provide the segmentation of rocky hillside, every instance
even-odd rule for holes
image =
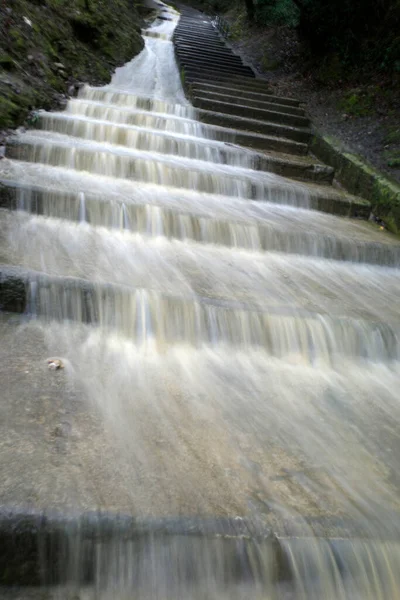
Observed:
[[[0,129],[10,128],[21,124],[32,109],[53,107],[62,102],[82,81],[98,84],[107,82],[114,68],[133,58],[144,46],[140,31],[148,10],[131,0],[0,0]]]

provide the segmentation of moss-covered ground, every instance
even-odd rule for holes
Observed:
[[[39,108],[50,108],[59,104],[77,82],[83,81],[97,84],[106,83],[115,67],[133,58],[143,48],[143,40],[139,31],[149,10],[131,0],[3,0],[0,4],[0,129],[15,127],[22,123],[31,110]]]

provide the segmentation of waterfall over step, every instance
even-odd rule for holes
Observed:
[[[158,1],[159,17],[144,31],[145,49],[102,87],[84,86],[63,112],[39,111],[33,129],[17,131],[8,141],[6,158],[0,162],[0,368],[3,379],[0,427],[1,450],[0,531],[1,598],[99,600],[266,600],[396,600],[400,594],[400,241],[367,221],[370,205],[333,185],[334,171],[309,156],[310,123],[299,101],[276,97],[219,35],[213,21],[192,8],[174,9]]]

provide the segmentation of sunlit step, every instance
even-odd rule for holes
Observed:
[[[240,146],[198,137],[172,133],[134,126],[120,125],[104,120],[73,116],[63,113],[40,112],[38,116],[37,125],[47,131],[51,131],[75,137],[125,146],[141,150],[151,151],[234,166],[272,172],[281,175],[303,180],[309,180],[330,183],[333,178],[334,170],[309,158],[301,157],[290,157],[286,155],[258,153]]]
[[[113,89],[110,85],[104,88],[85,86],[80,90],[79,99],[84,99],[109,104],[115,104],[119,106],[133,108],[179,116],[189,118],[195,118],[197,111],[191,104],[181,104],[169,103],[156,98],[137,95],[132,92],[124,92],[117,88]]]
[[[105,329],[116,330],[138,343],[154,343],[161,351],[166,344],[183,343],[197,346],[226,344],[238,347],[261,347],[271,355],[299,365],[313,364],[334,366],[335,362],[343,360],[343,356],[375,361],[400,360],[400,328],[381,323],[309,314],[305,311],[286,314],[278,308],[262,312],[216,302],[206,298],[184,298],[164,295],[145,289],[134,290],[124,287],[107,286],[73,278],[50,278],[42,274],[13,269],[1,268],[0,300],[7,311],[26,312],[30,315],[51,320],[69,320],[98,325]]]
[[[7,148],[7,157],[31,162],[62,166],[67,168],[121,178],[125,178],[181,188],[195,189],[199,191],[268,201],[306,207],[310,205],[310,195],[307,187],[272,174],[227,165],[213,164],[203,161],[165,155],[132,149],[110,144],[94,142],[44,131],[32,131],[12,138]]]
[[[389,266],[400,266],[400,242],[395,238],[380,232],[368,224],[327,215],[322,215],[298,209],[294,211],[271,206],[255,207],[246,215],[246,206],[242,207],[240,201],[236,210],[226,211],[215,205],[216,214],[210,215],[206,206],[202,208],[197,204],[171,207],[167,205],[146,203],[143,197],[136,200],[115,194],[112,198],[107,194],[102,195],[43,187],[20,186],[17,182],[0,180],[0,207],[14,210],[18,209],[33,214],[91,224],[97,226],[125,230],[135,233],[220,245],[258,251],[274,251]]]
[[[391,268],[270,252],[260,252],[157,237],[113,229],[100,228],[68,221],[34,216],[21,212],[1,211],[0,262],[57,276],[82,278],[94,282],[130,286],[136,288],[146,287],[163,294],[204,296],[217,301],[227,301],[260,310],[274,309],[297,311],[375,321],[399,322],[400,270]],[[385,304],[382,306],[382,289],[385,289]]]

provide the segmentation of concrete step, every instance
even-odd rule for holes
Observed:
[[[215,55],[219,57],[232,57],[241,58],[226,47],[216,48],[210,48],[200,43],[194,44],[189,41],[185,41],[175,40],[174,44],[177,49],[193,52],[197,52],[200,51],[206,53],[210,53]]]
[[[144,106],[140,109],[124,107],[118,104],[106,104],[109,109],[105,123],[112,123],[118,127],[126,125],[136,127],[143,127],[143,122],[147,123],[146,127],[153,128],[159,128],[163,133],[172,128],[180,134],[191,135],[195,124],[195,132],[200,130],[205,139],[216,140],[246,146],[253,149],[270,150],[297,155],[305,155],[308,149],[306,144],[283,138],[269,135],[265,135],[204,123],[200,124],[190,118],[164,112],[152,112],[151,106]],[[102,111],[96,116],[95,110],[99,103],[85,100],[76,100],[77,103],[84,105],[94,119],[102,117]],[[72,117],[85,114],[85,110],[71,113]],[[167,109],[169,105],[164,105],[163,110]]]
[[[40,185],[30,186],[3,178],[0,182],[0,208],[11,210],[23,210],[30,214],[90,224],[97,227],[120,229],[149,236],[161,236],[181,240],[188,239],[205,244],[214,244],[257,251],[274,251],[395,267],[400,266],[400,244],[398,240],[373,228],[367,223],[356,222],[340,217],[324,215],[322,220],[320,215],[314,211],[297,209],[295,219],[285,206],[265,205],[259,213],[255,207],[232,214],[221,205],[221,198],[217,198],[211,205],[197,204],[186,204],[177,200],[176,205],[150,204],[144,199],[129,203],[117,197],[111,203],[108,193],[82,192],[74,192],[63,187],[46,187],[44,182]]]
[[[221,113],[221,112],[252,119],[263,120],[283,124],[287,124],[291,126],[306,128],[310,126],[310,118],[297,115],[289,114],[286,112],[278,112],[278,110],[265,109],[245,104],[239,104],[196,96],[194,96],[193,101],[194,106],[205,110],[209,110]]]
[[[396,573],[399,545],[395,536],[373,541],[366,528],[348,519],[327,514],[320,518],[300,517],[304,522],[304,537],[295,519],[283,519],[272,511],[257,525],[251,518],[233,517],[137,517],[128,512],[96,510],[67,515],[55,510],[35,508],[24,511],[10,506],[5,509],[0,522],[0,541],[2,548],[0,567],[3,573],[1,593],[3,600],[57,600],[83,596],[97,598],[99,589],[112,587],[114,596],[118,597],[120,584],[128,598],[136,597],[136,590],[141,589],[140,598],[163,597],[202,597],[208,589],[203,577],[205,572],[210,572],[210,564],[219,564],[213,575],[212,590],[232,598],[239,597],[238,590],[244,587],[248,598],[256,597],[260,586],[273,596],[295,597],[299,576],[294,565],[305,564],[309,577],[306,590],[318,585],[318,575],[323,557],[329,556],[329,565],[335,573],[341,573],[344,563],[356,581],[364,577],[373,556],[387,556],[386,571],[382,567],[384,579],[391,581],[391,574]],[[41,351],[45,349],[43,337],[28,331],[28,348],[23,352],[20,339],[15,354],[31,368],[35,365],[32,348],[36,340]],[[67,407],[74,406],[74,396],[60,376],[60,394]],[[179,580],[168,577],[170,561],[180,566]],[[84,428],[88,428],[95,419],[88,408],[83,413]],[[33,403],[27,398],[28,409],[40,414],[40,402]],[[11,325],[2,327],[2,341],[9,341]],[[292,487],[295,481],[294,471],[282,468]],[[347,565],[348,557],[358,556],[358,568],[353,564]],[[115,572],[129,572],[131,577],[118,579]],[[74,424],[80,420],[75,410],[71,410]],[[13,377],[11,385],[15,389],[15,370],[11,369]],[[393,514],[389,517],[397,521],[399,515]],[[314,541],[310,552],[310,536]],[[68,567],[68,583],[64,582]],[[67,456],[74,455],[68,447]],[[136,562],[142,570],[135,569]]]
[[[229,81],[229,79],[222,79],[217,82],[213,81],[201,75],[197,77],[190,77],[190,85],[193,86],[203,87],[208,90],[217,92],[221,91],[228,94],[236,95],[237,92],[244,94],[244,97],[249,94],[249,97],[263,98],[267,101],[269,101],[269,97],[274,95],[270,88],[267,84],[262,87],[256,86],[254,87],[245,85],[240,82],[235,82],[232,77]],[[290,100],[289,104],[295,106],[299,105],[298,100]],[[286,98],[280,99],[286,104]],[[261,81],[256,78],[255,82]]]
[[[198,117],[200,121],[219,126],[237,129],[241,129],[265,135],[271,135],[281,137],[308,144],[311,136],[311,130],[277,123],[242,117],[237,115],[218,112],[203,109],[199,109]]]
[[[209,65],[209,73],[220,73],[227,76],[232,75],[236,75],[253,78],[255,77],[253,71],[248,67],[240,65],[228,65],[220,62],[210,61],[207,59],[182,57],[177,54],[177,58],[180,65],[186,69],[191,69],[203,68],[207,69]]]
[[[203,36],[205,40],[210,39],[221,39],[216,29],[212,26],[196,26],[195,28],[191,26],[178,25],[176,29],[177,33],[182,34],[180,33],[185,33],[188,35],[192,35],[197,37]]]
[[[217,57],[208,55],[199,51],[197,53],[176,49],[176,55],[179,60],[195,66],[206,66],[213,70],[223,67],[228,69],[231,68],[233,73],[237,70],[246,73],[253,73],[251,68],[248,66],[243,64],[241,60],[237,57]]]
[[[176,54],[180,57],[190,59],[198,59],[205,60],[208,62],[212,61],[218,64],[230,65],[237,66],[243,66],[243,63],[239,57],[233,55],[229,55],[225,56],[202,50],[196,51],[176,47]]]
[[[237,145],[201,137],[185,136],[178,134],[115,123],[107,121],[58,113],[41,112],[38,116],[37,128],[79,138],[90,139],[99,142],[105,141],[121,146],[132,147],[137,150],[152,151],[159,153],[184,157],[230,165],[247,167],[257,170],[269,171],[292,178],[330,183],[333,176],[333,169],[326,167],[307,158],[297,159],[283,155],[252,152]]]
[[[237,88],[249,91],[263,93],[272,93],[268,82],[260,79],[226,75],[214,76],[210,70],[198,68],[188,68],[185,77],[185,81],[196,82],[206,82],[209,84],[216,86],[220,85],[225,87],[228,83],[230,88]]]
[[[149,236],[161,236],[181,240],[188,239],[205,244],[214,244],[256,251],[275,251],[316,257],[395,267],[400,266],[400,245],[399,240],[374,228],[369,224],[330,215],[321,215],[315,211],[296,209],[296,216],[284,206],[273,204],[263,206],[260,212],[253,206],[233,214],[225,208],[219,196],[210,204],[201,203],[190,205],[190,194],[186,205],[183,197],[172,205],[146,203],[145,197],[126,204],[126,196],[122,199],[116,198],[110,203],[110,196],[105,192],[96,193],[92,190],[83,192],[69,190],[64,187],[46,187],[44,180],[41,185],[29,186],[4,178],[0,180],[0,208],[11,210],[22,210],[31,214],[77,222],[81,222],[84,212],[84,222],[94,226],[120,229]]]
[[[235,95],[235,90],[230,90],[230,95],[228,92],[229,88],[223,89],[216,87],[208,87],[201,85],[190,84],[192,96],[205,98],[218,101],[225,101],[229,96],[229,101],[236,104],[243,104],[247,106],[264,109],[301,116],[307,115],[304,109],[290,104],[285,104],[280,102],[281,98],[276,96],[268,95],[261,96],[263,100],[252,97],[252,95],[244,93],[240,95]]]
[[[269,178],[269,182],[264,192],[259,194],[257,189],[252,189],[251,199],[272,202],[278,206],[280,201],[285,206],[291,204],[299,207],[304,206],[323,212],[344,216],[352,216],[362,218],[368,218],[370,214],[370,203],[360,198],[349,195],[342,191],[331,186],[304,183],[298,184],[288,179],[282,179],[275,182]],[[66,189],[73,189],[76,184],[76,176],[74,171],[55,167],[48,164],[42,166],[43,180],[49,181],[49,186],[54,189],[65,183]],[[98,175],[89,175],[83,171],[79,172],[79,191],[85,191],[92,194],[100,186],[98,193],[102,193],[104,184],[97,183]],[[35,163],[23,162],[16,163],[15,173],[12,168],[13,163],[6,161],[5,165],[9,164],[7,171],[7,178],[16,181],[21,169],[33,174],[37,172]],[[136,195],[136,190],[147,189],[146,182],[140,183],[133,180],[126,185],[122,179],[112,179],[113,185],[120,186],[124,195],[132,196]],[[177,199],[177,205],[183,205],[181,198],[185,198],[189,194],[191,199],[194,193],[192,188],[175,187],[171,186],[168,193]],[[209,198],[214,201],[215,194],[210,195],[199,192],[198,197],[198,205],[200,206]],[[158,188],[154,183],[154,193],[162,194],[163,187]],[[106,178],[106,182],[111,183],[111,179]],[[233,198],[226,198],[227,203]],[[247,199],[242,195],[242,201]],[[126,191],[124,185],[128,186]]]
[[[308,310],[301,306],[302,295],[295,297],[283,307],[274,303],[274,295],[257,295],[246,303],[228,297],[229,288],[211,297],[199,294],[178,296],[146,286],[147,295],[142,296],[143,286],[127,285],[106,281],[94,282],[82,277],[76,277],[65,274],[50,276],[45,272],[3,263],[0,268],[0,304],[9,312],[22,313],[47,321],[71,321],[80,324],[96,326],[100,324],[109,334],[116,330],[128,340],[141,342],[143,312],[132,307],[153,297],[161,311],[152,315],[153,330],[149,335],[169,345],[180,344],[184,339],[189,348],[199,343],[208,344],[213,342],[217,330],[219,343],[229,345],[233,351],[250,343],[257,346],[267,356],[282,358],[291,348],[289,339],[282,347],[274,342],[276,332],[289,327],[296,342],[296,347],[308,363],[319,345],[324,348],[328,365],[333,360],[339,347],[344,356],[356,358],[364,357],[363,342],[375,337],[375,349],[369,351],[378,356],[382,352],[387,360],[399,360],[400,344],[398,338],[398,323],[392,318],[391,323],[371,317],[379,310],[377,302],[371,306],[371,312],[358,319],[354,317],[354,309],[344,301],[335,306],[332,314],[328,314],[317,304]],[[295,279],[301,276],[295,272],[297,262],[304,263],[305,257],[292,258],[292,268],[274,274],[275,285],[287,285],[285,274],[292,274]],[[357,287],[364,282],[367,290],[373,289],[373,283],[364,281],[360,266],[355,272],[355,280],[345,292],[346,299],[357,292]],[[345,274],[348,268],[347,262],[337,262],[334,266],[338,275]],[[387,340],[392,339],[384,351],[379,341],[378,331],[385,332]],[[215,248],[210,246],[199,248],[203,255],[213,255]],[[193,316],[202,328],[193,330],[189,322]],[[233,262],[243,254],[237,249],[232,258]],[[118,312],[119,319],[109,312],[112,305]],[[87,225],[86,230],[96,236],[99,232]],[[265,261],[276,258],[264,254],[259,259]],[[298,318],[298,327],[293,329],[293,316]],[[175,320],[178,314],[185,314],[187,319]],[[167,327],[164,318],[173,323],[175,327]],[[390,315],[396,314],[396,307],[391,305]],[[311,265],[319,260],[307,257]],[[25,215],[19,214],[18,219],[26,219]],[[0,217],[2,221],[6,221],[4,212]],[[343,337],[343,327],[349,335]],[[10,222],[16,215],[7,216]],[[318,300],[324,297],[320,292]],[[334,304],[334,297],[328,302]]]
[[[217,37],[213,38],[194,34],[181,32],[177,32],[174,36],[174,41],[188,42],[190,43],[192,42],[194,46],[201,46],[205,48],[223,48],[228,49],[225,43],[221,39]]]
[[[220,165],[216,174],[213,162],[132,149],[58,134],[56,141],[45,132],[35,131],[10,140],[7,147],[7,157],[29,162],[63,167],[82,172],[89,170],[100,175],[105,175],[118,178],[129,178],[140,182],[167,185],[184,189],[197,189],[202,192],[254,199],[264,199],[275,188],[277,198],[282,196],[287,203],[286,188],[293,192],[293,201],[301,207],[308,204],[308,193],[300,186],[293,190],[293,182],[282,178],[272,181],[268,174],[248,168],[229,165]]]

